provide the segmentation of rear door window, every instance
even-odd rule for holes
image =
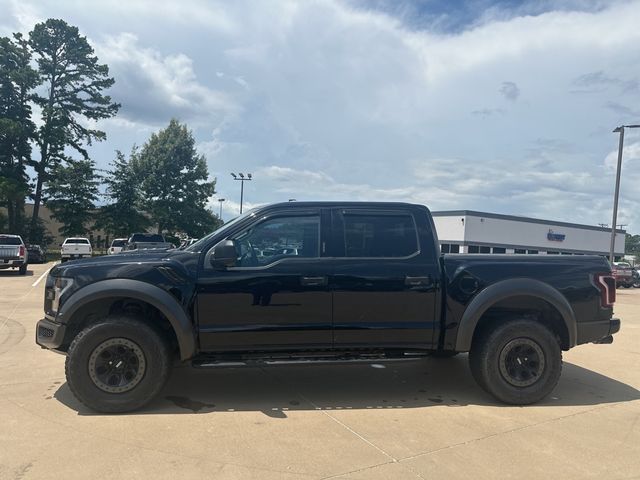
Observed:
[[[408,213],[362,213],[347,211],[343,213],[344,227],[344,246],[345,257],[356,258],[397,258],[408,257],[419,252],[417,229],[412,215]]]

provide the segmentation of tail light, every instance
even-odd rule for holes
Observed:
[[[601,293],[601,307],[612,307],[615,302],[616,298],[616,281],[611,271],[606,273],[598,273],[594,275],[595,282]]]
[[[22,245],[20,245],[19,250],[19,255],[20,257],[24,257],[25,255],[25,247]]]

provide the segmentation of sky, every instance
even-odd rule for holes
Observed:
[[[129,151],[134,144],[141,145],[174,117],[190,126],[218,187],[210,206],[218,212],[218,198],[225,198],[223,219],[238,215],[240,186],[229,173],[252,173],[254,180],[245,184],[245,207],[286,200],[347,200],[406,201],[424,204],[433,210],[468,209],[595,225],[611,223],[618,141],[615,126],[640,122],[640,1],[517,1],[373,0],[158,1],[0,0],[0,35],[27,31],[48,18],[60,18],[80,28],[117,82],[108,92],[122,107],[117,117],[99,123],[108,139],[89,148],[98,168],[108,168],[116,149]],[[618,220],[630,233],[640,233],[640,129],[626,131]]]

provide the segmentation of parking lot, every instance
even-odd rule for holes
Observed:
[[[0,479],[57,478],[202,478],[309,479],[529,478],[640,478],[640,289],[619,290],[615,314],[622,319],[622,328],[612,345],[583,345],[567,353],[559,386],[545,402],[524,408],[500,405],[475,385],[468,369],[466,356],[402,363],[330,367],[308,366],[214,370],[176,369],[162,395],[143,411],[113,416],[93,414],[76,401],[65,384],[63,356],[40,349],[34,342],[35,322],[42,316],[44,280],[37,281],[52,264],[30,266],[27,276],[0,270]]]

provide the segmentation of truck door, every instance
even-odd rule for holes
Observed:
[[[331,294],[328,288],[329,264],[323,256],[324,233],[321,217],[330,218],[328,209],[322,216],[320,209],[301,210],[293,208],[268,214],[237,234],[232,235],[238,257],[237,265],[222,271],[212,268],[208,258],[211,252],[205,255],[204,268],[198,280],[197,309],[201,350],[212,351],[288,350],[313,348],[330,349],[332,342],[332,325]]]
[[[333,234],[331,245],[334,257],[333,272],[328,282],[333,294],[334,348],[366,347],[391,348],[431,348],[437,341],[433,332],[438,328],[436,315],[438,310],[440,271],[427,211],[391,207],[392,208],[359,208],[333,209],[332,214]]]

